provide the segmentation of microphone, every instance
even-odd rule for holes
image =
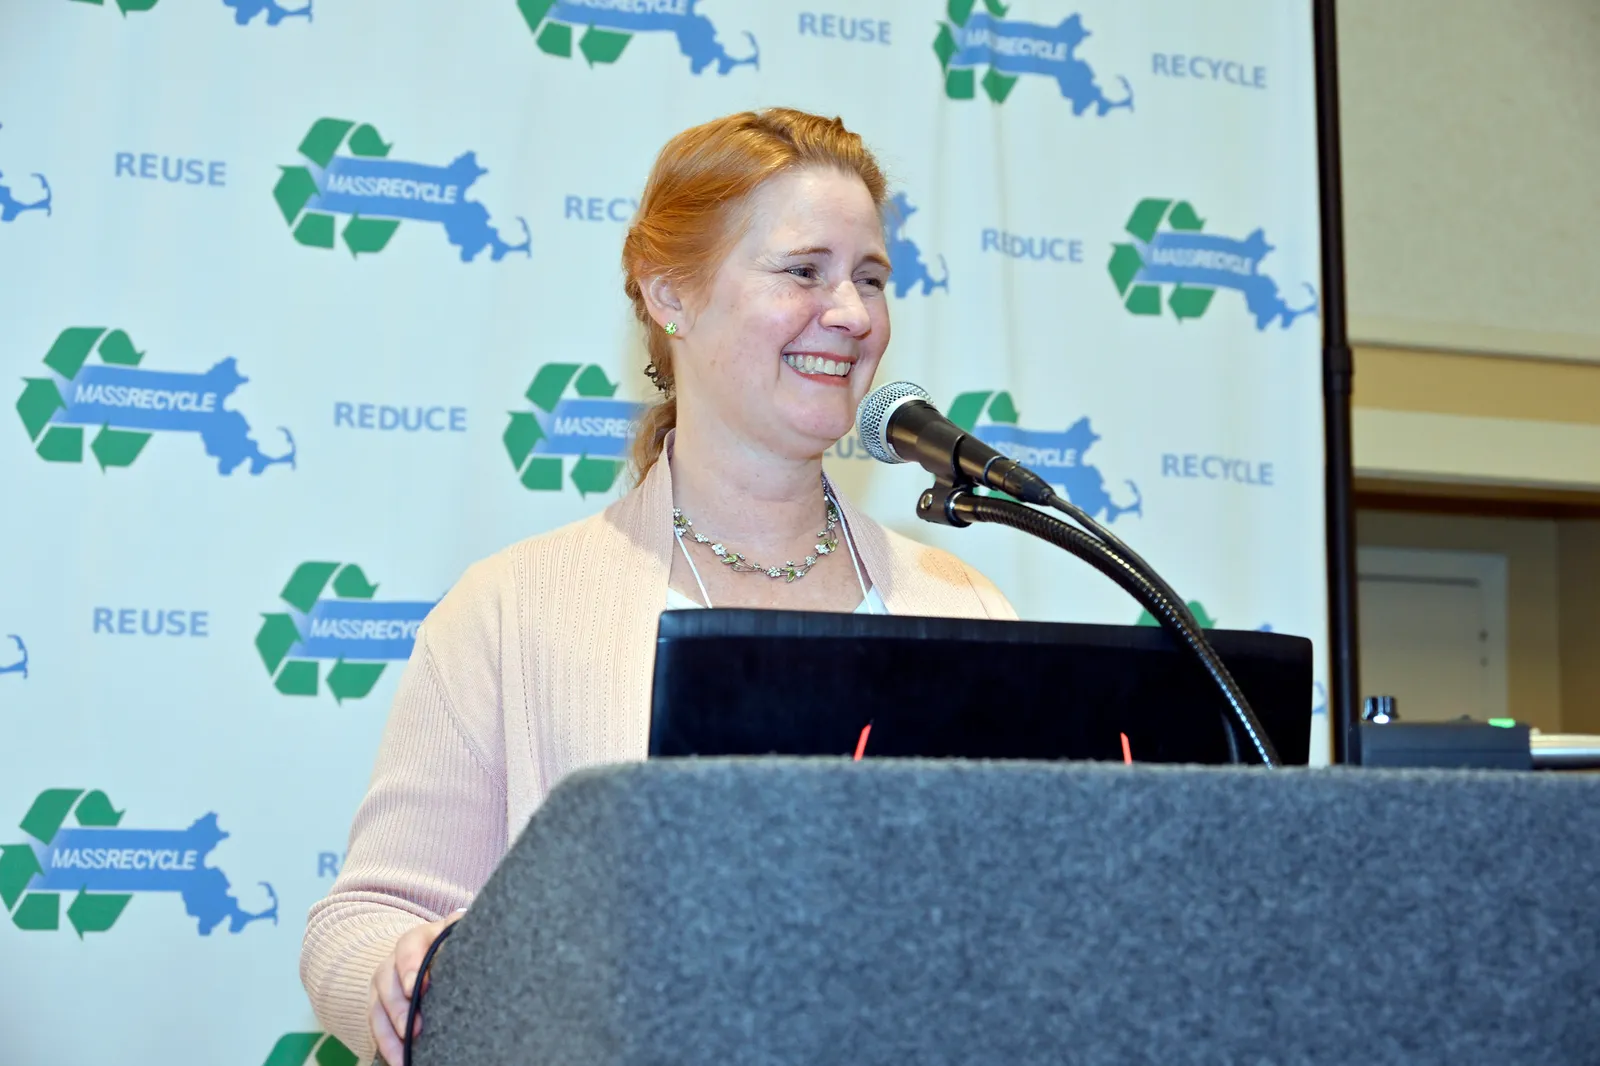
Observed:
[[[951,481],[963,478],[1029,503],[1049,507],[1056,495],[1046,480],[949,421],[932,405],[930,395],[918,385],[903,381],[883,385],[865,396],[858,407],[857,428],[864,447],[873,458],[886,463],[915,462],[938,478]]]

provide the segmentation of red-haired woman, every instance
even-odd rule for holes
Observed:
[[[1011,607],[986,579],[954,558],[887,531],[837,496],[822,475],[822,454],[848,432],[890,338],[884,176],[861,140],[838,120],[776,108],[733,115],[680,133],[659,154],[623,247],[625,290],[649,336],[650,375],[666,398],[646,414],[634,441],[635,488],[595,517],[516,544],[470,568],[423,624],[397,693],[368,792],[353,822],[347,859],[330,895],[311,910],[301,958],[302,978],[323,1025],[359,1054],[399,1062],[408,994],[425,949],[472,899],[553,785],[576,768],[645,757],[657,619],[664,608],[710,606],[1014,619]]]

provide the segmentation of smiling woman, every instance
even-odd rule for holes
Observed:
[[[599,515],[512,546],[473,567],[423,621],[393,706],[369,792],[356,815],[347,858],[328,897],[312,909],[302,953],[302,977],[323,1025],[365,1059],[375,1050],[398,1064],[409,996],[426,949],[469,903],[550,789],[579,767],[646,757],[656,632],[662,609],[711,606],[1014,619],[1014,611],[987,580],[951,556],[890,533],[839,496],[822,474],[822,456],[848,433],[890,338],[884,176],[861,140],[837,119],[777,109],[732,115],[680,133],[659,153],[623,247],[624,289],[646,334],[651,378],[666,395],[645,415],[634,445],[635,486]]]
[[[729,116],[680,133],[661,151],[623,248],[625,290],[647,332],[651,376],[667,398],[646,414],[635,440],[634,461],[641,479],[657,459],[678,415],[674,350],[687,345],[692,352],[686,372],[693,377],[706,361],[720,361],[708,350],[737,341],[724,335],[729,322],[718,310],[737,307],[741,295],[761,300],[776,296],[800,328],[820,315],[801,294],[812,293],[829,300],[827,274],[857,276],[870,291],[859,296],[859,308],[842,308],[832,316],[836,325],[852,314],[869,319],[859,331],[872,358],[850,392],[859,400],[888,341],[888,313],[882,295],[889,268],[882,230],[882,211],[887,199],[886,178],[859,138],[838,121],[783,108]],[[840,349],[857,344],[828,340],[819,352],[782,349],[776,354],[801,374],[819,372],[815,362],[833,357],[836,369],[825,376],[847,377],[856,360]],[[842,240],[839,249],[804,239],[824,235],[831,225]],[[704,383],[717,392],[741,395],[740,382]],[[700,310],[697,340],[690,341],[692,310]],[[832,434],[834,441],[848,431],[849,409],[845,427]],[[862,262],[844,261],[853,250]]]

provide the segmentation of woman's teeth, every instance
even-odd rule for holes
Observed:
[[[842,377],[849,375],[853,362],[840,360],[840,361],[809,355],[802,356],[785,354],[782,358],[789,366],[803,373],[830,375]]]

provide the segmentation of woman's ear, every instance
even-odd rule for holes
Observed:
[[[689,327],[691,314],[680,287],[663,276],[657,275],[645,280],[641,289],[647,309],[658,326],[664,328],[670,324],[676,324],[675,332],[680,334]]]

